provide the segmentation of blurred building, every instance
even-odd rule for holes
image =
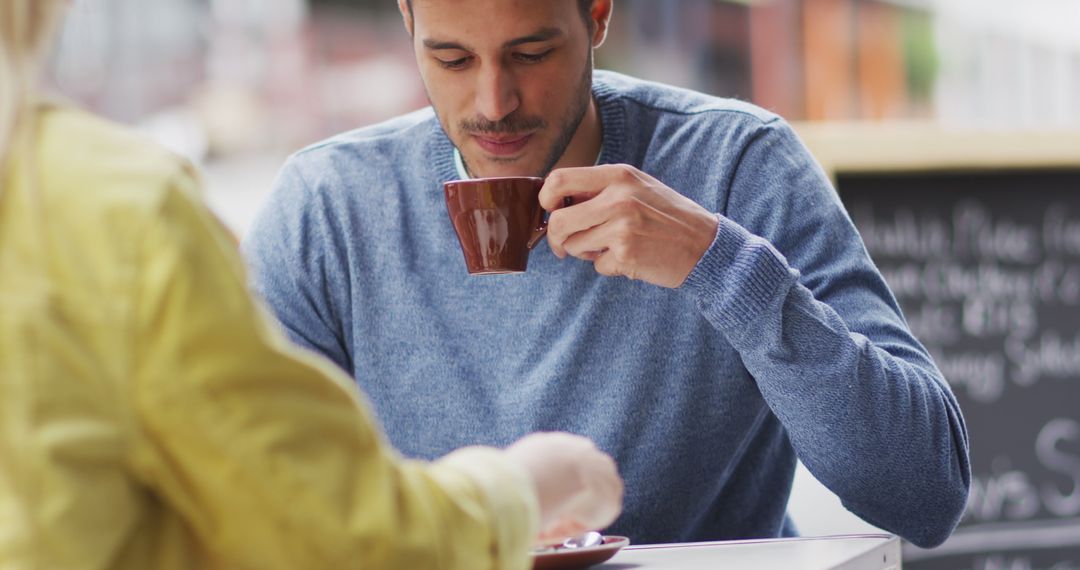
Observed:
[[[598,65],[631,74],[752,101],[794,120],[844,120],[925,119],[969,127],[1080,128],[1080,2],[1061,0],[618,0],[608,44],[598,52]],[[171,109],[194,113],[204,128],[208,152],[229,153],[271,144],[293,147],[340,130],[379,120],[427,103],[394,0],[76,0],[50,74],[60,91],[100,112],[123,121],[138,122]]]
[[[931,13],[926,9],[875,0],[780,0],[749,2],[722,2],[715,0],[630,0],[619,6],[623,11],[611,32],[620,48],[603,52],[611,67],[716,94],[750,100],[794,120],[843,120],[923,117],[931,114],[931,88],[936,70]]]
[[[1080,129],[1080,0],[617,0],[607,44],[597,52],[597,66],[720,95],[750,100],[795,121],[925,121],[966,129]],[[74,0],[47,78],[60,93],[97,112],[134,125],[208,169],[212,203],[222,187],[231,191],[227,217],[241,233],[279,163],[289,152],[330,135],[422,107],[427,100],[395,0]]]
[[[747,99],[795,120],[839,120],[928,119],[951,125],[984,128],[1079,128],[1080,119],[1080,3],[1069,0],[714,0],[626,0],[618,2],[610,47],[600,51],[602,65],[716,94]]]
[[[415,72],[410,45],[392,1],[316,2],[313,7],[304,0],[75,0],[49,68],[48,79],[54,89],[90,109],[120,121],[143,125],[192,158],[261,151],[276,147],[295,148],[339,130],[373,122],[427,103]]]
[[[943,124],[971,128],[1080,129],[1080,3],[1075,0],[937,0],[934,4],[937,45],[942,67],[935,79],[935,115]]]
[[[191,3],[173,0],[92,0],[73,2],[51,66],[50,80],[61,93],[95,110],[122,121],[135,122],[164,106],[184,103],[190,90],[204,80],[205,43],[203,31],[206,19]]]

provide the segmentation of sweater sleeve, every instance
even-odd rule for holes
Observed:
[[[294,159],[290,159],[279,173],[273,187],[241,246],[250,271],[251,287],[265,300],[291,340],[295,343],[325,356],[347,373],[353,374],[349,332],[344,325],[351,301],[349,283],[341,280],[349,275],[344,259],[346,244],[330,242],[350,233],[335,226],[334,212],[325,204],[311,203],[320,199],[320,194],[309,186]],[[330,228],[340,231],[326,231]]]
[[[536,499],[526,472],[489,447],[460,450],[434,463],[404,460],[390,448],[354,383],[324,359],[291,346],[245,288],[240,258],[222,228],[182,191],[171,191],[143,240],[135,322],[137,349],[134,398],[141,436],[135,463],[138,476],[183,519],[216,568],[356,568],[527,569],[528,550],[538,526]]]
[[[826,177],[789,127],[778,119],[763,126],[745,148],[731,182],[726,207],[720,210],[718,235],[682,287],[694,295],[704,316],[737,350],[771,409],[782,422],[801,461],[855,514],[924,548],[944,542],[962,516],[970,484],[967,432],[957,402],[926,350],[911,334],[895,300],[868,255],[857,232]]]

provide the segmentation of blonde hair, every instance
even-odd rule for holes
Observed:
[[[42,48],[52,36],[53,27],[67,0],[0,0],[0,182],[6,179],[7,163],[21,133],[32,114],[38,66]]]

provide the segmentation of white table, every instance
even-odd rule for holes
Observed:
[[[593,567],[596,570],[793,570],[899,570],[901,566],[901,546],[898,537],[874,534],[799,538],[628,546],[606,563]]]

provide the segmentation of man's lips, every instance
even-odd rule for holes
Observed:
[[[508,156],[518,154],[527,144],[533,135],[531,133],[524,135],[515,135],[498,137],[473,134],[472,136],[479,146],[487,152],[493,155],[500,156]]]

